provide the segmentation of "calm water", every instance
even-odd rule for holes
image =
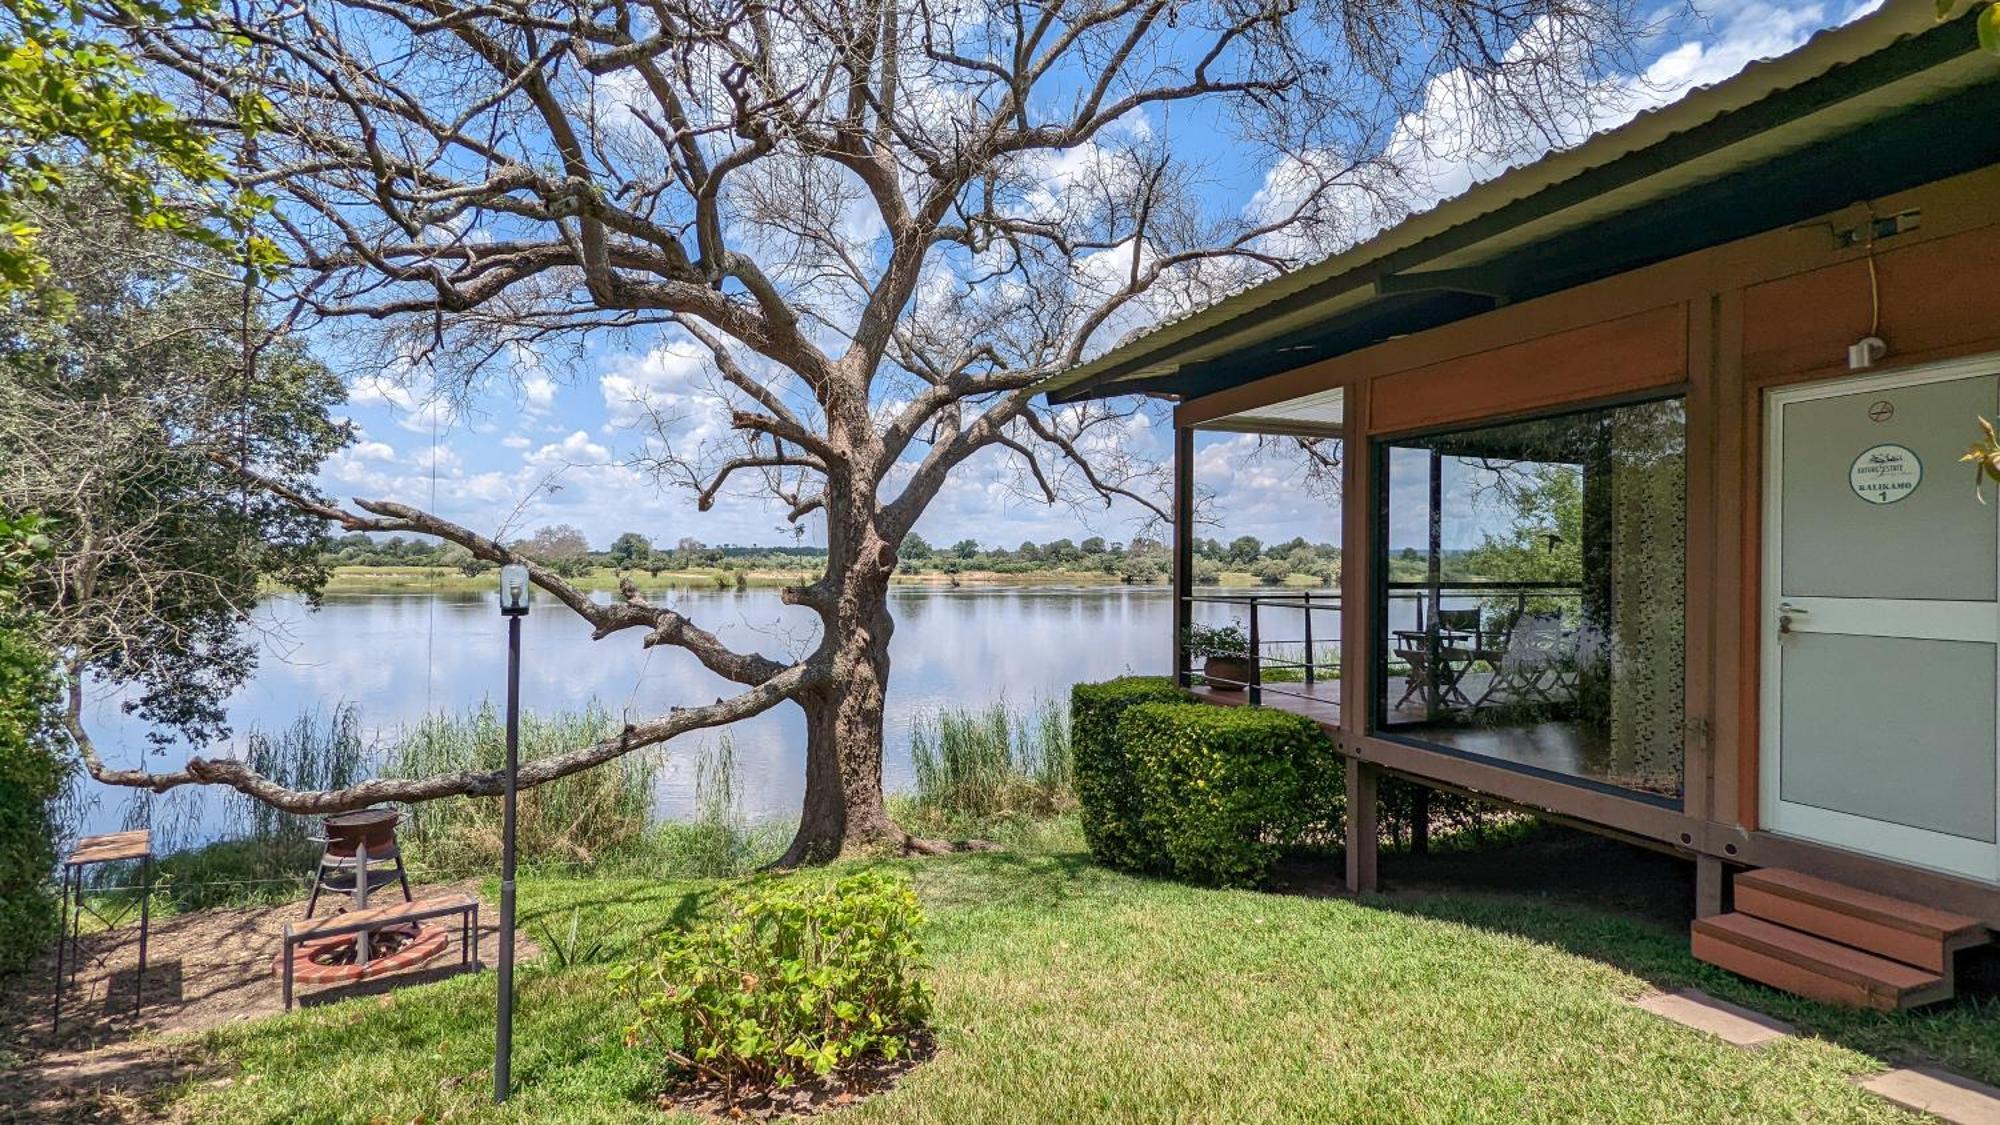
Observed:
[[[942,706],[979,706],[1002,698],[1024,708],[1042,698],[1065,697],[1070,684],[1131,673],[1165,673],[1170,662],[1171,599],[1165,587],[907,589],[893,592],[894,633],[885,774],[892,791],[910,783],[909,735],[914,717]],[[331,597],[317,613],[288,598],[265,603],[256,622],[263,654],[258,674],[230,702],[234,732],[285,727],[304,711],[352,702],[375,736],[385,738],[429,712],[460,712],[504,693],[505,627],[491,596],[463,594]],[[639,630],[594,642],[580,620],[544,598],[524,624],[523,703],[529,709],[579,708],[593,699],[612,711],[643,718],[672,706],[706,703],[734,689],[678,649],[642,650]],[[746,816],[795,817],[803,788],[803,719],[796,706],[786,704],[732,727]],[[782,604],[775,588],[738,591],[676,591],[665,599],[733,644],[780,657],[809,650],[815,634],[811,614]],[[181,825],[165,846],[181,846],[227,833],[223,794],[189,788],[155,811],[155,822]],[[695,762],[710,733],[670,742],[656,800],[660,815],[674,818],[693,809]],[[92,714],[93,735],[114,764],[135,765],[145,754],[145,728],[106,700]],[[131,796],[86,782],[96,800],[85,816],[86,832],[120,828]],[[186,751],[175,747],[153,758],[156,768],[176,767]]]

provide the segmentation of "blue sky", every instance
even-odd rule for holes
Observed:
[[[326,465],[321,482],[333,496],[393,499],[424,506],[482,531],[522,534],[546,523],[575,523],[601,548],[622,531],[635,530],[662,544],[690,536],[708,543],[790,543],[780,506],[751,492],[722,495],[710,512],[696,513],[692,493],[657,481],[628,462],[643,440],[641,402],[670,418],[684,440],[719,426],[699,351],[684,341],[661,337],[598,342],[563,362],[520,355],[512,381],[455,410],[385,373],[373,372],[331,337],[321,343],[336,368],[349,373],[349,414],[362,431],[360,441]],[[1727,78],[1749,61],[1790,51],[1815,31],[1871,11],[1875,0],[1794,4],[1722,0],[1656,38],[1620,116],[1670,100],[1694,86]],[[1132,534],[1138,511],[1128,506],[1081,511],[1045,505],[1023,495],[1003,455],[990,450],[964,465],[918,526],[933,543],[971,538],[992,546],[1096,534],[1123,540]],[[1338,513],[1302,491],[1298,467],[1274,456],[1256,457],[1251,437],[1205,436],[1198,450],[1197,480],[1215,494],[1228,523],[1203,533],[1231,537],[1331,539]],[[1244,166],[1217,152],[1206,190],[1217,209],[1250,208],[1272,169]],[[1411,200],[1415,210],[1499,172],[1501,162],[1425,156],[1426,197]],[[1215,130],[1196,113],[1144,123],[1194,152],[1214,144]],[[1141,456],[1164,457],[1169,435],[1162,414],[1135,418],[1119,436]],[[1405,126],[1450,134],[1454,111],[1440,104]],[[803,542],[820,543],[820,529],[809,519]]]

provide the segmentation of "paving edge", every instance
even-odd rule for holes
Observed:
[[[1926,1067],[1907,1067],[1894,1069],[1857,1080],[1863,1089],[1901,1108],[1931,1115],[1953,1125],[1993,1125],[2000,1122],[2000,1090],[1942,1070]]]
[[[1712,997],[1697,989],[1690,988],[1670,993],[1653,993],[1633,1001],[1637,1006],[1671,1022],[1709,1034],[1739,1047],[1755,1047],[1796,1034],[1791,1026],[1749,1009]]]
[[[1852,1079],[1861,1089],[1899,1108],[1929,1115],[1952,1125],[2000,1125],[2000,1089],[1933,1067],[1901,1067]],[[1793,1027],[1749,1009],[1712,997],[1697,989],[1690,988],[1672,992],[1654,992],[1629,1001],[1632,1005],[1675,1024],[1708,1034],[1740,1048],[1751,1049],[1797,1034]]]

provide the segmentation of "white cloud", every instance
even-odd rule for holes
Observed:
[[[527,464],[543,469],[570,466],[602,465],[610,462],[610,452],[606,447],[590,439],[584,430],[576,430],[559,443],[548,444],[523,458]]]

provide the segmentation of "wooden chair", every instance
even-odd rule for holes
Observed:
[[[1559,614],[1530,614],[1518,616],[1499,651],[1495,674],[1473,707],[1483,707],[1491,703],[1541,703],[1553,705],[1568,701],[1558,696],[1574,692],[1574,635],[1565,630]]]

